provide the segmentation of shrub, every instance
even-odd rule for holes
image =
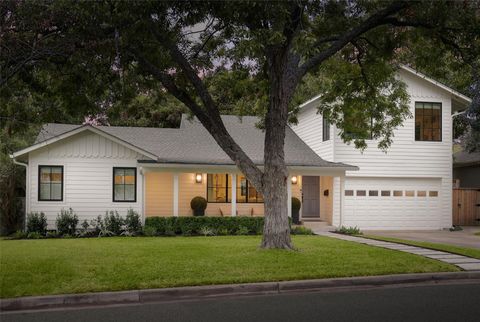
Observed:
[[[200,228],[200,234],[202,234],[204,236],[214,236],[215,234],[215,233],[212,228],[205,226],[204,226]]]
[[[301,207],[301,202],[298,198],[294,197],[292,197],[291,202],[292,211],[299,211]]]
[[[102,236],[113,235],[120,235],[123,231],[122,227],[124,223],[124,220],[119,214],[116,210],[109,210],[111,211],[106,211],[105,215],[103,219],[103,232]]]
[[[291,229],[291,234],[296,235],[312,235],[314,234],[312,230],[306,227],[302,226],[296,226]]]
[[[248,235],[249,233],[249,229],[247,227],[243,226],[239,226],[236,232],[236,235]]]
[[[16,232],[11,235],[11,239],[22,239],[27,238],[27,234],[28,235],[26,232],[19,230],[16,231]]]
[[[45,236],[40,233],[35,231],[33,232],[28,233],[27,238],[30,239],[40,239],[44,237]]]
[[[200,196],[197,196],[192,199],[190,204],[193,211],[194,216],[204,216],[205,212],[205,208],[206,209],[208,204],[206,199]]]
[[[58,232],[56,231],[48,231],[46,234],[46,238],[58,238],[59,236]]]
[[[183,234],[202,235],[201,231],[202,227],[207,227],[218,233],[220,235],[236,234],[241,226],[248,230],[247,234],[256,234],[261,233],[264,222],[264,217],[246,217],[238,216],[236,217],[152,217],[146,218],[145,227],[154,227],[156,231],[159,235],[178,235]]]
[[[128,232],[133,235],[138,234],[142,232],[142,225],[141,221],[140,216],[137,212],[130,208],[131,209],[128,209],[126,217],[124,223],[125,221],[125,227]]]
[[[358,227],[345,227],[343,226],[339,228],[341,229],[337,229],[335,232],[342,234],[351,235],[361,235],[363,234]]]
[[[69,208],[69,210],[64,210],[63,208],[58,216],[57,214],[56,224],[57,230],[59,234],[65,237],[68,235],[72,236],[73,235],[74,235],[76,231],[76,227],[79,221],[77,215],[74,213],[72,208]]]
[[[34,233],[32,232],[38,233],[44,235],[46,234],[47,226],[47,220],[45,215],[43,212],[37,213],[39,212],[32,212],[34,213],[29,213],[27,216],[27,233]]]
[[[157,235],[157,231],[155,227],[153,226],[145,226],[143,230],[143,234],[150,237],[155,236]]]

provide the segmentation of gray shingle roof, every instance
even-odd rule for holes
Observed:
[[[94,127],[159,157],[157,162],[164,163],[199,164],[232,165],[235,164],[218,145],[210,134],[197,119],[189,120],[184,114],[180,128],[155,128],[133,127],[101,126]],[[264,132],[255,125],[260,119],[250,116],[221,116],[228,131],[233,138],[257,165],[263,165],[264,137]],[[325,161],[320,157],[297,136],[291,128],[287,126],[285,144],[285,160],[287,165],[292,166],[325,167],[352,167],[344,164]],[[38,136],[36,143],[43,141],[75,129],[82,125],[73,125],[49,123],[44,126]]]
[[[477,152],[469,153],[465,151],[460,151],[453,154],[453,163],[454,167],[459,167],[473,165],[480,164],[480,152]]]

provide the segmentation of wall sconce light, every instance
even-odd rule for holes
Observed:
[[[297,176],[292,176],[291,180],[292,184],[297,184],[298,178],[297,180]]]
[[[196,183],[202,183],[202,174],[198,173],[195,175],[195,179]]]

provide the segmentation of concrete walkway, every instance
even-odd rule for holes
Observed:
[[[394,238],[401,239],[412,240],[416,241],[437,243],[453,245],[463,247],[475,248],[480,249],[480,236],[476,236],[475,233],[480,231],[480,226],[474,226],[470,227],[463,227],[462,231],[435,230],[429,231],[364,231],[364,234],[369,235]]]
[[[316,232],[317,235],[329,237],[347,241],[355,242],[372,246],[395,250],[413,254],[422,256],[458,266],[460,268],[466,271],[480,271],[480,260],[456,254],[419,247],[406,245],[397,243],[374,240],[366,238],[339,234],[330,232]]]

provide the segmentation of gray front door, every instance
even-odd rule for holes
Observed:
[[[302,218],[319,218],[320,214],[319,207],[320,207],[319,196],[320,192],[319,187],[319,176],[302,176],[302,193],[303,197],[302,208]]]

